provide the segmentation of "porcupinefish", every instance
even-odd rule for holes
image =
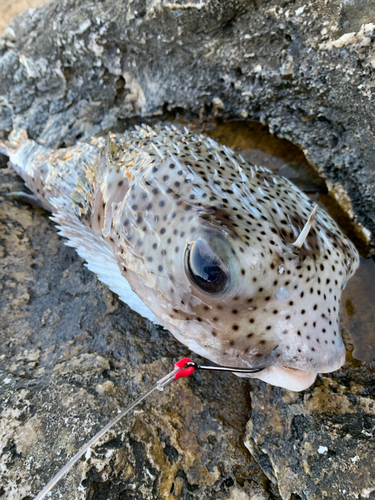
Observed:
[[[52,151],[28,139],[24,130],[12,131],[7,142],[0,143],[0,151],[9,157],[10,163],[22,177],[42,206],[52,212],[59,231],[87,262],[87,266],[125,302],[142,316],[162,325],[191,350],[220,365],[244,368],[249,367],[263,369],[249,376],[292,390],[303,390],[313,383],[317,373],[331,372],[342,366],[345,360],[345,350],[339,327],[340,293],[360,263],[357,251],[329,215],[319,208],[312,226],[306,229],[313,207],[308,197],[285,178],[276,176],[268,169],[249,164],[240,155],[208,138],[174,128],[142,126],[122,134],[112,134],[77,143],[74,147]]]

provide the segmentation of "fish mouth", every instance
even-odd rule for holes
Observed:
[[[303,391],[312,385],[315,381],[317,373],[281,366],[271,366],[252,376],[272,385],[296,392]]]
[[[316,371],[309,371],[286,366],[273,366],[267,367],[260,371],[249,376],[253,378],[257,378],[265,382],[275,386],[284,388],[288,390],[297,392],[302,391],[310,387],[314,383],[318,373],[329,373],[342,367],[346,358],[344,345],[340,356],[336,355],[334,360],[330,358],[326,359],[323,359],[321,363],[314,367]]]

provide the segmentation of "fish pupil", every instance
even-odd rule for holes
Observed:
[[[228,270],[223,262],[214,252],[204,240],[199,240],[188,246],[187,251],[187,271],[191,281],[202,290],[208,293],[215,294],[223,292],[227,287],[229,280]]]

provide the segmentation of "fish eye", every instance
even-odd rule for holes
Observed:
[[[200,239],[189,244],[186,249],[185,258],[185,268],[190,281],[204,292],[212,294],[218,294],[224,292],[229,283],[229,272],[227,267],[217,254],[213,250],[206,241]]]

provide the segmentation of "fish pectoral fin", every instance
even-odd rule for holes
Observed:
[[[128,282],[122,274],[112,248],[103,238],[95,233],[78,219],[74,213],[71,201],[61,198],[52,198],[51,202],[53,209],[53,214],[51,218],[56,224],[60,235],[68,239],[66,244],[76,249],[80,257],[86,261],[88,269],[96,274],[100,281],[107,285],[113,292],[117,294],[122,301],[139,314],[156,324],[161,324],[151,311],[131,288]]]

